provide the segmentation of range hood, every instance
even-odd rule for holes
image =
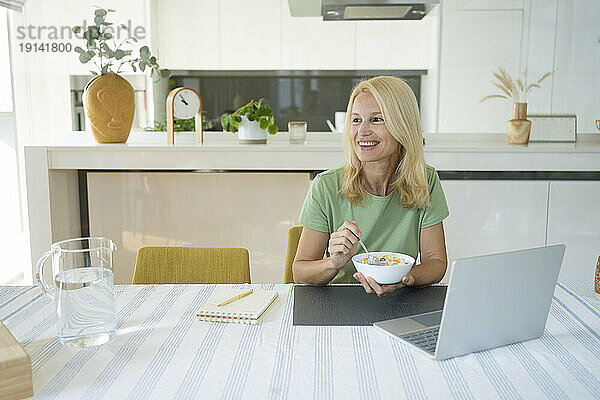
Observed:
[[[439,0],[322,0],[322,12],[323,20],[327,21],[346,20],[420,20],[433,8],[439,4]]]
[[[289,5],[292,16],[322,16],[324,21],[365,20],[420,20],[430,11],[439,4],[439,0],[288,0]]]

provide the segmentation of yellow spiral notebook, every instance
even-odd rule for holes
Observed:
[[[214,292],[197,314],[198,319],[202,321],[219,322],[254,324],[258,323],[268,312],[279,304],[279,299],[278,292],[273,290],[254,290],[253,293],[222,306],[217,305],[246,291],[243,289],[235,289],[227,287],[217,287]]]

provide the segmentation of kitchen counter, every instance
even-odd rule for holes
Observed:
[[[30,157],[35,153],[46,153],[48,169],[158,170],[323,170],[339,166],[345,161],[341,145],[341,136],[328,133],[309,133],[306,144],[289,144],[287,132],[269,136],[267,145],[242,145],[238,143],[236,135],[210,132],[205,134],[205,144],[194,145],[192,133],[177,134],[175,145],[166,145],[166,135],[146,133],[135,135],[125,144],[96,144],[82,132],[73,134],[85,136],[66,144],[56,144],[48,146],[26,146],[26,152]],[[507,145],[506,134],[438,134],[426,135],[425,156],[426,162],[441,171],[600,171],[600,134],[580,135],[577,143],[530,143],[526,145]]]
[[[263,196],[286,208],[277,219],[283,230],[295,223],[312,173],[343,165],[345,161],[340,135],[329,133],[309,133],[306,144],[289,144],[287,132],[269,136],[267,145],[239,145],[236,135],[207,132],[204,145],[195,145],[193,133],[176,134],[175,145],[166,145],[166,135],[159,133],[133,133],[127,144],[96,144],[88,134],[75,132],[68,142],[25,147],[25,160],[32,267],[32,275],[24,277],[31,282],[35,260],[56,241],[90,234],[127,235],[136,240],[162,239],[160,243],[174,243],[175,237],[196,238],[194,243],[201,243],[201,232],[181,230],[200,212],[215,213],[215,219],[241,208],[234,205],[219,210],[235,190],[241,198],[259,199]],[[494,252],[525,246],[533,247],[559,240],[571,243],[572,255],[581,254],[581,260],[573,258],[569,265],[584,266],[595,248],[591,243],[597,239],[596,229],[589,226],[595,206],[582,206],[580,215],[571,222],[555,222],[546,215],[563,215],[575,199],[580,205],[595,201],[600,191],[600,135],[580,135],[577,143],[531,143],[527,145],[507,145],[506,134],[426,135],[425,160],[439,171],[454,219],[448,222],[448,247],[455,257]],[[253,270],[262,262],[273,270],[280,270],[280,254],[285,248],[285,232],[274,235],[270,224],[249,236],[259,238],[271,235],[272,250],[254,249]],[[98,221],[135,221],[142,227],[167,216],[179,215],[179,222],[159,222],[156,229],[176,225],[175,231],[157,233],[119,227],[117,233],[98,227]],[[483,243],[473,245],[474,237],[465,236],[465,243],[458,242],[464,232],[479,232]],[[573,237],[564,239],[552,231],[562,232],[566,223]],[[256,229],[265,218],[244,222],[249,229]],[[567,275],[564,280],[588,275],[583,270]],[[209,185],[211,173],[227,174]],[[200,197],[210,199],[201,208],[196,200]],[[198,221],[214,221],[211,213]],[[571,193],[567,199],[557,199],[561,193]],[[98,179],[107,179],[104,186],[97,186]],[[589,236],[586,243],[581,241],[580,233]],[[191,203],[180,203],[179,198],[189,198]],[[172,209],[161,217],[159,210]],[[129,250],[134,258],[135,243]],[[193,222],[193,226],[201,227],[203,222]],[[135,209],[139,219],[130,216]],[[239,217],[247,219],[254,211]],[[255,210],[260,214],[262,201]],[[279,191],[269,193],[276,186]],[[168,195],[171,200],[161,200]]]

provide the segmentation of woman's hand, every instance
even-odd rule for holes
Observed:
[[[345,221],[335,232],[333,232],[330,236],[328,248],[333,266],[339,270],[341,270],[356,252],[358,244],[358,238],[362,235],[355,221]]]
[[[391,284],[385,284],[379,285],[374,279],[370,277],[365,277],[361,272],[357,272],[352,276],[356,279],[361,283],[367,293],[375,293],[378,297],[382,297],[387,295],[400,288],[406,286],[412,286],[415,281],[413,277],[410,273],[404,275],[399,283]]]

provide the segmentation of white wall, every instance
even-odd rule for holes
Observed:
[[[491,70],[503,66],[513,77],[528,67],[530,79],[539,77],[547,71],[555,71],[553,76],[542,83],[542,88],[533,91],[528,101],[528,113],[576,113],[579,134],[596,132],[594,125],[600,114],[600,46],[598,39],[600,35],[600,9],[596,0],[519,0],[511,1],[491,0],[485,1],[445,0],[442,4],[441,61],[439,87],[440,92],[436,131],[442,133],[466,132],[471,133],[497,133],[506,131],[506,121],[511,117],[511,104],[493,99],[480,104],[481,97],[498,91],[490,82]]]
[[[0,252],[3,256],[3,261],[0,267],[0,284],[20,283],[22,277],[22,266],[29,265],[27,246],[24,227],[22,223],[20,205],[17,154],[17,143],[14,126],[14,118],[12,94],[12,82],[10,70],[8,31],[8,22],[6,9],[0,7],[0,189]]]
[[[12,96],[12,83],[10,69],[9,49],[8,32],[8,19],[6,9],[0,7],[0,113],[8,113],[13,111]]]
[[[492,101],[480,104],[480,99],[493,89],[489,83],[492,68],[503,66],[510,71],[517,71],[520,66],[519,54],[522,31],[522,9],[507,9],[487,10],[467,8],[468,4],[459,8],[450,8],[452,0],[443,4],[441,47],[441,64],[438,132],[501,132],[510,113],[510,105]]]
[[[0,263],[0,284],[13,284],[20,283],[23,278],[23,267],[29,268],[30,264],[26,235],[21,219],[17,162],[16,141],[14,127],[14,113],[0,112],[0,222],[0,254],[2,254],[2,263]]]
[[[597,1],[557,1],[556,4],[558,17],[554,28],[556,33],[555,52],[553,67],[556,72],[552,87],[552,100],[550,110],[555,113],[572,112],[576,109],[578,117],[578,131],[583,132],[597,132],[595,128],[595,119],[600,118],[600,5]]]

